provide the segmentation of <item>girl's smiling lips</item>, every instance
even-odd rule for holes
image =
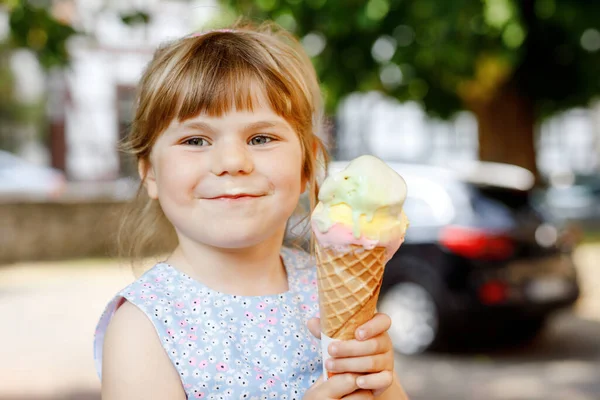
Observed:
[[[262,194],[240,193],[236,194],[223,194],[215,196],[208,197],[204,197],[205,200],[225,200],[225,201],[253,199],[265,196]]]

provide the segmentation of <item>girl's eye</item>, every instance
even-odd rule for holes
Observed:
[[[249,143],[253,145],[261,145],[266,144],[272,141],[274,139],[273,138],[268,136],[262,135],[258,135],[251,138]]]
[[[193,137],[188,139],[187,139],[182,143],[184,144],[194,146],[206,146],[210,143],[204,138],[198,137]]]

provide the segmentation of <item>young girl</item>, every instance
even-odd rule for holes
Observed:
[[[406,398],[393,373],[394,361],[392,345],[386,332],[390,325],[389,317],[379,314],[357,331],[357,339],[331,345],[329,370],[339,373],[326,381],[320,380],[322,359],[320,354],[316,270],[308,254],[282,246],[286,224],[304,190],[309,192],[313,206],[318,189],[316,176],[323,167],[316,160],[326,158],[323,146],[316,134],[321,128],[321,98],[314,68],[296,40],[290,35],[269,25],[212,31],[183,38],[159,48],[142,77],[133,125],[126,145],[137,158],[142,185],[138,194],[136,215],[129,215],[134,246],[142,246],[160,227],[160,221],[168,220],[178,240],[175,248],[165,261],[157,264],[119,293],[109,304],[98,325],[95,341],[96,366],[102,380],[102,398],[107,400],[204,398],[211,399],[401,399]]]

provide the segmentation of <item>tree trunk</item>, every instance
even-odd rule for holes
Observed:
[[[527,169],[533,173],[539,183],[539,175],[536,163],[536,156],[534,140],[535,110],[533,102],[519,93],[515,86],[509,82],[497,91],[493,97],[485,103],[471,104],[471,108],[478,120],[479,138],[479,156],[480,160],[518,165]]]

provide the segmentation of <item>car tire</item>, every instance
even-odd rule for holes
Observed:
[[[533,317],[521,320],[514,323],[515,329],[509,332],[508,336],[513,344],[525,344],[533,341],[541,335],[546,326],[547,319],[546,315],[541,317]]]
[[[433,294],[422,284],[415,281],[405,280],[396,283],[387,289],[380,299],[378,306],[379,311],[389,315],[392,320],[392,325],[388,332],[396,351],[402,354],[411,355],[422,353],[439,345],[442,336],[440,310]]]

